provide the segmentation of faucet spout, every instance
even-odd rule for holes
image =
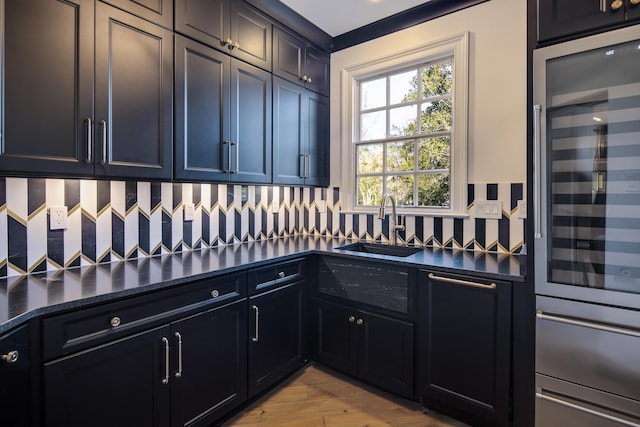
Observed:
[[[381,220],[384,220],[386,213],[387,200],[391,201],[391,205],[392,211],[390,221],[390,234],[391,244],[396,245],[397,243],[397,234],[399,230],[404,230],[404,225],[397,225],[396,204],[394,197],[390,193],[385,193],[382,198],[381,204],[379,210],[378,218]]]

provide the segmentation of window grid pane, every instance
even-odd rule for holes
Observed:
[[[360,117],[360,141],[356,143],[356,160],[357,206],[373,206],[379,204],[384,193],[392,193],[398,206],[427,207],[450,207],[450,195],[451,135],[453,111],[452,89],[453,85],[452,59],[396,71],[361,82]],[[409,135],[412,139],[400,139]]]

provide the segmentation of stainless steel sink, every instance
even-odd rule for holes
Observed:
[[[361,242],[337,247],[336,249],[358,252],[392,256],[401,257],[409,256],[423,250],[423,248],[418,247],[414,247],[368,243],[364,243]]]

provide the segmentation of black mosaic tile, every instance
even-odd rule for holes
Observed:
[[[124,246],[125,242],[124,237],[124,222],[119,216],[112,212],[112,251],[116,253],[120,258],[124,258],[125,256]]]
[[[242,224],[241,212],[235,209],[233,210],[234,220],[234,235],[236,239],[236,241],[241,241],[243,236],[243,231],[241,226]]]
[[[65,262],[64,253],[64,230],[51,230],[47,229],[47,255],[50,260],[59,266],[64,267]],[[47,214],[47,223],[49,223],[49,214]]]
[[[511,211],[513,211],[517,206],[517,204],[518,200],[522,200],[523,198],[523,184],[521,183],[512,183],[511,186]]]
[[[111,197],[110,188],[110,181],[97,181],[96,191],[97,193],[97,212],[99,213],[108,206],[109,206]]]
[[[433,233],[434,238],[439,244],[443,244],[443,218],[441,217],[434,217],[434,235]]]
[[[273,228],[273,235],[275,236],[279,236],[281,231],[280,229],[279,222],[279,213],[274,213],[273,216],[274,225]],[[287,219],[286,217],[288,217],[285,214],[285,224]],[[286,231],[290,231],[292,230],[288,230]],[[270,234],[271,236],[271,231]]]
[[[300,231],[303,232],[308,231],[310,226],[309,217],[309,210],[307,206],[305,206],[301,209],[303,209],[303,225],[304,229]]]
[[[298,233],[299,233],[301,228],[300,219],[300,210],[298,206],[297,205],[294,209],[295,212],[294,217],[294,228],[293,232]]]
[[[193,183],[195,184],[192,184],[192,201],[194,204],[196,206],[200,204],[202,199],[201,195],[202,193],[202,188],[201,184],[197,183]]]
[[[345,224],[346,220],[345,219],[346,215],[344,213],[340,213],[339,216],[339,222],[340,220],[339,228],[340,234],[344,236],[346,232],[346,228]]]
[[[226,242],[227,241],[226,220],[226,215],[221,209],[219,212],[219,238],[222,242]]]
[[[495,184],[487,184],[486,193],[487,191],[487,200],[498,200],[498,184],[493,183]]]
[[[32,268],[30,272],[33,273],[43,272],[47,271],[47,269],[46,258],[39,263],[39,264]]]
[[[267,209],[263,208],[261,210],[262,221],[261,227],[261,231],[264,236],[268,236],[268,232],[267,227],[268,223],[267,220],[267,216],[268,214]]]
[[[81,248],[82,253],[84,257],[90,261],[95,262],[97,261],[96,246],[96,224],[91,218],[84,214],[81,214],[81,227],[82,231]]]
[[[150,221],[148,217],[141,212],[138,212],[138,244],[141,252],[146,255],[150,255]]]
[[[80,267],[81,263],[81,258],[79,255],[69,261],[67,268],[69,268]],[[45,271],[47,270],[43,270],[41,271]]]
[[[454,218],[453,223],[454,221],[454,233],[453,237],[454,241],[459,247],[463,247],[464,245],[464,223],[463,219],[459,218]]]
[[[137,204],[137,182],[133,181],[126,181],[125,184],[125,213],[129,213],[130,209]]]
[[[151,211],[153,211],[158,208],[161,204],[162,195],[161,184],[160,182],[151,182]]]
[[[352,222],[351,227],[354,235],[358,236],[359,237],[360,236],[359,223],[359,215],[357,214],[353,214],[352,217]]]
[[[29,216],[35,212],[43,206],[46,202],[46,193],[45,191],[46,187],[45,183],[45,179],[37,178],[29,178],[27,182],[28,182],[28,214]]]
[[[291,228],[289,211],[291,210],[287,208],[284,217],[284,229],[283,231],[287,233],[291,233],[292,232]]]
[[[255,225],[255,214],[254,212],[250,210],[249,212],[248,221],[248,232],[249,238],[254,239],[255,239],[256,234]]]
[[[338,187],[334,187],[333,190],[333,203],[334,205],[340,201],[339,193],[339,189]]]
[[[80,196],[81,198],[80,189],[80,181],[76,179],[64,179],[64,201],[65,205],[70,210],[80,204]]]
[[[0,207],[5,205],[6,203],[6,180],[4,177],[0,177]]]
[[[471,206],[474,203],[475,199],[475,188],[474,184],[468,184],[467,189],[467,206]]]
[[[183,237],[182,241],[187,250],[192,248],[193,240],[193,221],[183,221]]]
[[[374,234],[374,215],[370,214],[367,214],[366,216],[367,228],[366,232],[368,236],[373,236]]]
[[[166,251],[171,251],[173,246],[172,245],[172,218],[163,208],[162,213],[162,245]]]
[[[234,205],[234,185],[228,184],[226,186],[225,184],[227,196],[227,205],[223,207],[228,210],[232,209]]]
[[[424,234],[424,217],[418,215],[415,219],[415,233],[416,237],[420,242],[424,242],[425,237]]]
[[[498,222],[498,240],[501,246],[508,251],[510,248],[510,219],[503,214],[501,219]]]
[[[207,212],[203,210],[202,213],[202,239],[208,247],[211,241],[210,230],[210,216]]]
[[[482,218],[475,218],[475,239],[478,244],[481,248],[486,248],[486,219]]]
[[[263,190],[263,187],[261,186],[257,186],[255,187],[254,206],[257,207],[261,201],[262,194]]]
[[[219,193],[218,184],[211,184],[210,189],[210,199],[211,207],[215,206],[215,205],[219,200]]]
[[[173,183],[172,186],[173,203],[172,205],[174,212],[178,206],[182,203],[182,184],[180,183]]]
[[[7,223],[8,257],[8,262],[23,272],[27,272],[27,227],[10,216],[7,216]]]

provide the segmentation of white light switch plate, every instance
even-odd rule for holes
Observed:
[[[184,221],[193,221],[194,219],[194,213],[195,207],[194,209],[194,204],[190,202],[185,202],[184,205]]]
[[[502,219],[502,200],[475,200],[475,218]]]
[[[68,220],[67,215],[68,211],[66,206],[53,206],[49,208],[50,224],[50,230],[58,230],[67,228]]]

